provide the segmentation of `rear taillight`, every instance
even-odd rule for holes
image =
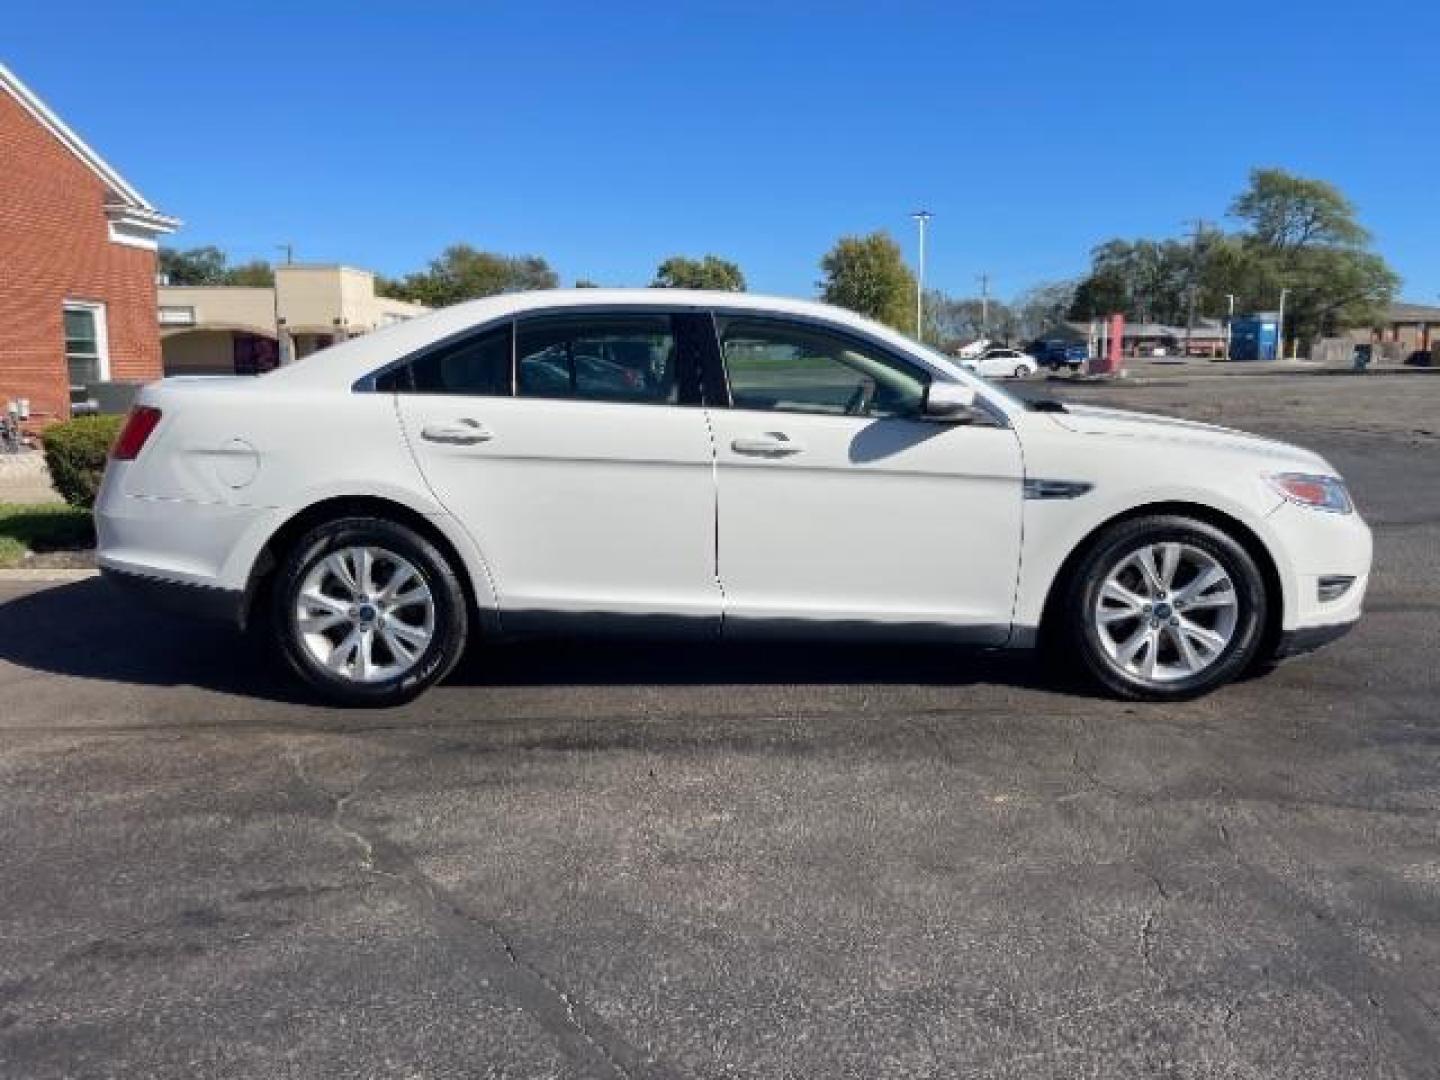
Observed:
[[[131,411],[125,425],[111,450],[112,460],[127,461],[135,459],[158,424],[162,415],[160,410],[152,407],[138,406]]]

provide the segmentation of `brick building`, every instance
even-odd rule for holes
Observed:
[[[34,419],[40,423],[71,415],[71,400],[88,400],[87,388],[98,383],[148,381],[162,376],[155,282],[157,238],[176,229],[178,221],[159,212],[0,63],[0,408],[9,400],[28,399]]]
[[[1418,353],[1433,354],[1440,339],[1440,307],[1407,302],[1395,302],[1390,305],[1383,324],[1374,331],[1373,341],[1381,346],[1387,358],[1399,361],[1406,361]]]

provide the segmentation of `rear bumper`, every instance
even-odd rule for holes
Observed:
[[[1333,642],[1349,633],[1358,623],[1358,618],[1347,622],[1300,628],[1286,632],[1282,635],[1275,653],[1275,659],[1284,659],[1309,653]]]
[[[152,607],[185,616],[243,626],[246,607],[244,592],[190,583],[102,567],[101,572],[103,579]]]

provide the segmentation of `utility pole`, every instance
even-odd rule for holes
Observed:
[[[1282,286],[1280,293],[1279,308],[1277,322],[1277,360],[1284,360],[1284,320],[1286,299],[1289,289]]]
[[[927,223],[933,218],[933,214],[927,210],[921,209],[910,214],[918,223],[919,239],[916,308],[916,340],[923,342],[923,302],[925,271],[925,259],[926,251],[925,244]]]
[[[1185,358],[1189,359],[1194,321],[1197,285],[1196,278],[1199,260],[1199,247],[1207,222],[1200,217],[1193,221],[1194,229],[1192,235],[1192,255],[1187,292],[1187,317],[1183,353]]]
[[[285,264],[289,265],[293,264],[293,243],[289,242],[276,245],[277,249],[285,252]]]
[[[988,307],[990,274],[982,272],[977,278],[981,284],[982,314],[982,339],[988,339]]]

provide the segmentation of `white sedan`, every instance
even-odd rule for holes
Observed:
[[[356,704],[399,703],[446,676],[470,643],[523,632],[628,631],[715,639],[762,635],[898,637],[1021,649],[1055,638],[1107,690],[1124,697],[1165,701],[1200,694],[1277,655],[1311,648],[1343,633],[1359,618],[1371,563],[1371,537],[1334,468],[1307,450],[1210,426],[1109,410],[1020,401],[894,331],[827,305],[728,293],[581,290],[508,295],[466,303],[344,343],[260,377],[168,379],[145,388],[114,450],[97,503],[100,565],[107,576],[187,609],[265,627],[292,669],[329,700]]]
[[[1024,378],[1035,374],[1039,366],[1034,357],[1018,350],[1006,348],[993,348],[988,350],[979,357],[961,360],[961,365],[967,370],[988,378]]]

